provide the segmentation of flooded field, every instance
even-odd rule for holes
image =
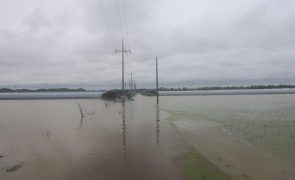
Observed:
[[[18,100],[0,102],[1,115],[0,126],[0,154],[4,157],[0,158],[0,179],[115,179],[183,179],[176,161],[179,151],[168,121],[161,121],[162,116],[157,107],[154,100],[139,96],[137,100],[124,103],[107,103],[99,99],[87,100]],[[85,118],[81,117],[77,102],[81,105]]]
[[[99,179],[206,179],[295,179],[295,94],[283,94],[281,95],[229,95],[207,96],[174,96],[160,97],[160,104],[157,106],[155,97],[136,96],[134,101],[130,101],[123,103],[109,103],[99,99],[53,100],[0,100],[0,179],[10,180],[21,179],[70,179],[86,180]]]
[[[194,146],[199,152],[233,178],[234,179],[294,179],[295,161],[295,143],[294,139],[295,127],[295,95],[291,94],[265,95],[244,95],[222,96],[203,96],[181,97],[161,97],[161,104],[164,110],[170,114],[169,120],[183,136],[185,140]]]

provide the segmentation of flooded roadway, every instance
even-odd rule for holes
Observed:
[[[0,101],[0,108],[1,117],[0,124],[0,152],[4,157],[0,159],[0,179],[10,180],[21,179],[46,179],[50,180],[59,179],[100,179],[104,180],[115,179],[184,179],[176,160],[181,151],[169,123],[160,112],[155,99],[138,96],[135,101],[130,101],[123,103],[107,103],[101,100],[26,100]],[[76,102],[80,103],[85,115],[82,119]]]

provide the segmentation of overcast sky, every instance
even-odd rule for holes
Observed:
[[[124,0],[0,0],[0,87],[13,86],[22,87],[35,85],[40,87],[58,85],[62,86],[69,85],[86,87],[119,88],[121,80],[121,55],[113,53],[115,48],[120,48],[121,37],[125,38],[127,49],[131,49],[132,53],[126,57],[126,76],[133,71],[138,86],[151,86],[155,79],[155,56],[159,57],[160,80],[161,86],[195,86],[206,85],[264,83],[295,83],[295,0],[154,0],[125,0],[126,11],[124,11]]]

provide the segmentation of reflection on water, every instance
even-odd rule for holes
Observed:
[[[81,117],[79,124],[79,129],[81,129],[84,122],[84,117]]]
[[[156,140],[157,146],[159,149],[160,139],[160,114],[159,103],[157,103],[156,106]]]
[[[295,175],[294,168],[281,160],[252,148],[245,148],[242,142],[231,140],[231,135],[235,133],[246,133],[245,137],[250,136],[251,140],[267,147],[280,148],[278,152],[291,159],[295,159],[294,151],[295,113],[295,106],[294,95],[257,95],[253,96],[236,96],[232,99],[227,96],[161,97],[161,107],[173,115],[167,119],[168,113],[160,111],[160,106],[154,97],[136,96],[135,101],[128,101],[121,103],[110,103],[97,99],[79,100],[81,107],[77,106],[76,100],[28,100],[0,101],[0,179],[10,180],[27,179],[33,180],[46,179],[54,180],[58,179],[73,180],[95,180],[100,179],[115,180],[119,179],[126,180],[154,180],[161,179],[178,180],[185,179],[181,174],[176,158],[184,151],[182,143],[178,143],[177,136],[168,120],[170,120],[187,141],[192,144],[223,170],[243,178],[247,176],[257,179],[294,179]],[[223,132],[221,126],[233,130]],[[5,170],[14,170],[9,173]],[[265,138],[262,133],[267,133]]]
[[[184,179],[181,175],[177,165],[171,162],[178,156],[177,146],[173,137],[168,121],[161,121],[161,142],[160,138],[160,113],[159,106],[155,107],[155,98],[137,96],[135,101],[127,101],[123,103],[107,103],[102,100],[79,100],[81,108],[76,104],[77,100],[29,100],[23,101],[17,100],[0,102],[0,158],[0,179],[10,180],[25,179],[33,180],[46,179],[80,180],[84,179],[91,180],[101,179],[114,180],[120,179],[124,180],[175,179]],[[22,167],[8,174],[4,169],[15,166],[18,162],[23,162]]]
[[[84,111],[82,105],[78,102],[77,101],[77,106],[78,106],[81,117],[79,125],[79,129],[81,129],[84,121],[84,119],[86,115],[85,109]]]
[[[128,161],[127,160],[127,154],[126,145],[127,141],[126,132],[127,128],[126,123],[126,110],[125,103],[123,100],[122,105],[122,109],[121,113],[122,119],[122,140],[123,152],[124,162]]]

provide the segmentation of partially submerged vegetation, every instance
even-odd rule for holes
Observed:
[[[178,111],[164,110],[171,115],[167,119],[171,122],[179,120],[184,120],[205,121],[212,124],[216,129],[223,129],[242,141],[246,141],[251,143],[258,147],[265,149],[282,157],[291,160],[295,163],[295,126],[294,115],[295,109],[290,107],[278,108],[275,109],[271,108],[261,109],[241,107],[237,107],[231,109],[223,108],[211,110],[209,109],[203,109],[187,111]]]
[[[137,93],[134,91],[125,90],[123,94],[122,90],[111,90],[109,91],[108,91],[102,94],[101,98],[105,100],[112,101],[119,101],[132,100],[133,96]]]
[[[196,150],[191,147],[189,147],[186,152],[178,158],[178,159],[182,161],[183,165],[183,172],[186,177],[190,180],[202,180],[206,179],[211,180],[226,180],[231,179],[226,174],[217,167],[210,162],[196,151]]]
[[[154,90],[145,90],[147,91],[142,91],[141,94],[145,96],[156,96],[157,94],[158,93]]]
[[[12,166],[5,169],[6,172],[13,172],[20,169],[24,164],[23,162],[20,162]]]
[[[185,144],[186,149],[185,153],[184,153],[177,158],[181,161],[182,167],[182,171],[185,177],[190,180],[204,180],[208,179],[209,180],[226,180],[230,179],[230,178],[227,174],[212,163],[201,154],[195,149],[192,146]],[[175,126],[174,122],[178,120],[189,119],[194,119],[195,115],[195,114],[184,112],[176,112],[168,110],[166,110],[162,109],[170,115],[166,118],[174,128]]]
[[[161,101],[161,107],[169,114],[168,119],[184,139],[204,157],[218,167],[229,176],[234,179],[292,179],[294,175],[295,154],[294,156],[295,145],[294,141],[295,135],[295,109],[293,95],[258,95],[250,96],[242,95],[234,98],[205,96],[199,97],[175,97],[172,101],[170,97],[163,97]],[[189,171],[188,165],[185,165],[185,174],[193,174],[195,169]],[[188,163],[193,160],[195,155],[187,155]],[[195,179],[200,178],[199,174],[195,174]],[[202,169],[200,166],[197,170]]]
[[[85,109],[83,109],[81,105],[79,104],[81,103],[77,103],[77,107],[78,106],[81,117],[82,120],[84,118],[86,114]]]

